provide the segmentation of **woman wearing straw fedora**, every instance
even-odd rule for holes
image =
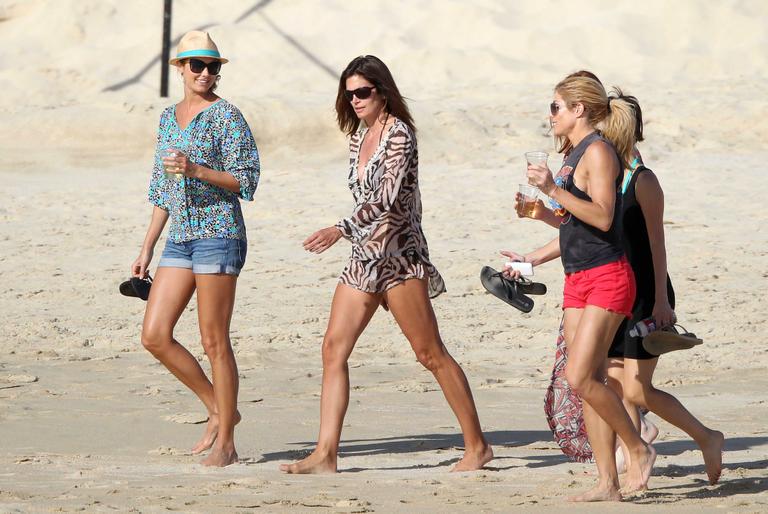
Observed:
[[[191,449],[195,455],[211,448],[210,454],[200,463],[207,466],[226,466],[237,461],[234,439],[234,426],[241,419],[237,410],[238,372],[229,336],[229,330],[235,299],[236,281],[246,257],[246,232],[239,200],[252,200],[259,180],[259,156],[250,128],[237,108],[214,93],[222,64],[227,62],[206,32],[190,31],[181,38],[176,56],[168,62],[179,69],[184,88],[184,97],[180,102],[165,109],[160,118],[155,157],[148,195],[153,207],[151,220],[139,255],[130,268],[134,277],[146,277],[157,241],[167,221],[171,219],[167,239],[150,292],[142,329],[142,343],[163,365],[200,398],[209,413],[205,434]],[[173,337],[174,327],[196,290],[198,319],[202,345],[211,365],[213,383],[209,380],[194,356]]]

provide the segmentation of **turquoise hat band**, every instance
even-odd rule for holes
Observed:
[[[190,50],[182,52],[177,54],[176,59],[182,59],[188,57],[202,57],[221,58],[220,54],[217,50],[203,49],[197,50]]]

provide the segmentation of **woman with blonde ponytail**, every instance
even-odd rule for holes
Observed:
[[[645,349],[642,337],[633,335],[631,328],[643,319],[653,318],[658,329],[675,324],[675,294],[668,274],[663,222],[664,194],[658,179],[652,170],[646,167],[636,145],[629,166],[624,169],[622,185],[622,241],[636,280],[637,291],[632,318],[624,320],[617,331],[609,351],[606,365],[609,385],[622,397],[625,407],[644,440],[650,444],[658,434],[658,428],[641,413],[641,409],[652,412],[690,435],[700,448],[710,484],[717,483],[721,474],[724,434],[704,425],[674,396],[654,386],[652,379],[660,356]],[[545,407],[548,422],[565,454],[577,461],[590,461],[593,455],[585,433],[581,401],[563,384],[562,373],[568,359],[561,324],[552,383],[548,389]],[[625,95],[618,91],[618,95],[632,106],[633,113],[622,112],[635,118],[635,143],[643,141],[642,109],[636,98]],[[665,331],[669,343],[668,350],[689,348],[691,343],[688,337]],[[616,454],[617,469],[622,473],[626,464],[623,448],[618,448]],[[593,75],[589,71],[576,72]]]
[[[597,487],[570,499],[574,501],[617,501],[622,499],[614,453],[616,434],[624,441],[630,456],[624,492],[632,492],[646,489],[656,455],[654,449],[643,441],[623,406],[620,397],[604,383],[604,364],[615,333],[623,319],[631,317],[636,287],[634,277],[622,247],[620,196],[621,172],[631,157],[635,142],[635,117],[632,105],[623,99],[621,91],[616,90],[609,96],[600,82],[589,76],[570,75],[556,85],[550,109],[550,120],[560,151],[567,154],[562,167],[555,178],[546,166],[529,165],[527,174],[529,183],[536,186],[551,199],[554,209],[536,209],[536,217],[559,229],[559,236],[543,247],[524,255],[506,251],[502,253],[512,260],[542,264],[560,256],[566,273],[563,305],[563,325],[568,354],[565,376],[569,385],[583,401],[587,431],[599,474]],[[507,271],[507,277],[518,278],[519,272]]]

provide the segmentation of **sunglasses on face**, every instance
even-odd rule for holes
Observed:
[[[198,59],[189,59],[189,64],[190,70],[194,73],[202,73],[205,68],[209,69],[208,70],[209,74],[214,75],[218,75],[221,68],[221,61],[213,61],[207,64],[203,61]]]
[[[369,98],[371,95],[372,91],[376,87],[361,87],[354,90],[345,90],[344,95],[348,101],[352,101],[353,96],[361,100]]]
[[[556,116],[561,109],[565,109],[565,106],[553,101],[550,105],[550,113],[552,116]]]

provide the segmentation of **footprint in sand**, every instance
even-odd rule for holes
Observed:
[[[18,374],[20,375],[10,375],[0,376],[0,389],[8,389],[22,387],[23,385],[37,382],[40,379],[36,376],[32,375]]]
[[[166,420],[181,424],[202,424],[208,422],[208,416],[197,413],[180,413],[164,417]]]
[[[140,389],[135,389],[129,390],[130,393],[142,396],[154,396],[160,394],[162,390],[158,389],[160,388],[147,386]]]
[[[335,507],[339,508],[360,507],[368,507],[372,504],[369,502],[364,500],[360,500],[356,498],[349,498],[351,499],[340,500],[335,503]],[[354,512],[360,512],[359,510]]]
[[[33,383],[38,381],[39,377],[33,375],[21,374],[11,375],[0,376],[0,383],[20,384]]]
[[[189,450],[183,450],[176,448],[161,446],[157,448],[148,452],[148,454],[153,455],[164,455],[181,456],[185,456],[192,455]]]

